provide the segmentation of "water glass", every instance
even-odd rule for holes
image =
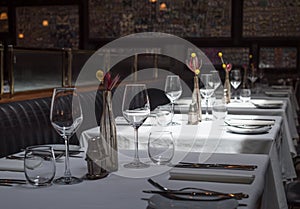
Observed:
[[[240,100],[245,103],[248,102],[250,102],[251,98],[251,89],[241,89],[240,94]]]
[[[212,104],[212,111],[213,119],[216,120],[224,120],[227,115],[228,111],[227,110],[227,106],[224,100],[222,99],[216,99]]]
[[[56,169],[55,158],[53,148],[50,146],[31,146],[26,148],[25,153],[24,163],[25,175],[26,178],[29,183],[34,186],[47,186],[52,184],[53,179],[55,175]]]
[[[148,154],[153,163],[157,164],[158,165],[165,165],[169,163],[172,159],[174,155],[174,151],[175,147],[173,139],[172,133],[167,131],[155,131],[150,133],[148,143]]]
[[[158,125],[163,126],[168,126],[172,121],[173,115],[172,110],[172,106],[170,105],[165,105],[161,106],[158,106],[156,109],[156,121]]]

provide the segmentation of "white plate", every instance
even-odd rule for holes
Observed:
[[[177,200],[169,199],[160,195],[153,195],[149,200],[148,204],[148,208],[151,209],[181,209],[186,208],[201,209],[205,208],[206,209],[217,209],[215,208],[222,209],[234,209],[238,207],[238,201],[235,199],[228,199],[216,201],[193,201]]]
[[[225,123],[231,126],[268,126],[273,125],[275,124],[275,120],[261,119],[228,119],[224,121],[226,122]]]
[[[245,127],[241,128],[232,126],[227,126],[227,129],[229,132],[241,134],[261,134],[266,133],[272,128],[269,126],[265,126],[257,128],[243,128]]]

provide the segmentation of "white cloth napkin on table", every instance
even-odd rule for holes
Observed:
[[[214,171],[210,170],[200,169],[194,168],[196,169],[190,169],[174,168],[170,170],[170,180],[179,180],[200,181],[219,182],[228,183],[232,183],[251,184],[255,178],[256,177],[252,174],[230,173],[223,170],[219,170],[215,169]]]
[[[119,116],[115,118],[116,125],[130,125],[126,120],[124,117],[120,116]],[[145,125],[155,125],[156,123],[155,118],[153,117],[148,117],[144,123],[142,124]]]
[[[21,160],[2,159],[0,159],[0,171],[7,171],[20,172],[24,172],[24,162]]]

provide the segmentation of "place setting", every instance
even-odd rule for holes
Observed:
[[[226,119],[224,122],[226,126],[227,131],[231,133],[244,134],[263,134],[268,132],[272,127],[275,123],[275,121],[274,120],[264,119]]]
[[[284,103],[282,100],[252,100],[251,102],[255,107],[263,109],[276,109],[281,108]]]
[[[228,193],[217,191],[210,190],[198,187],[183,187],[176,189],[171,189],[167,187],[162,185],[150,178],[147,181],[157,190],[145,190],[142,192],[146,193],[153,194],[148,200],[148,205],[147,209],[170,208],[174,208],[178,209],[185,208],[208,208],[233,209],[239,206],[246,206],[246,204],[240,203],[238,201],[244,198],[248,198],[248,194],[241,192],[232,193]]]

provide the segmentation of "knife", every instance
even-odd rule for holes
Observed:
[[[226,169],[239,170],[243,170],[252,171],[258,167],[255,165],[245,165],[231,164],[227,164],[209,163],[196,163],[182,162],[178,163],[180,164],[173,165],[173,167],[182,168],[192,168],[213,169]]]
[[[26,180],[18,179],[0,179],[0,184],[27,184],[27,181]]]

